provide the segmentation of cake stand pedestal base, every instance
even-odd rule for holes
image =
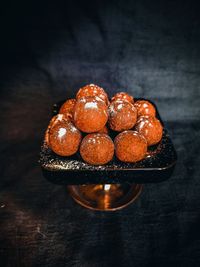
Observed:
[[[105,211],[113,211],[121,209],[125,207],[137,199],[140,194],[142,190],[142,184],[124,184],[102,184],[80,185],[68,185],[68,189],[73,199],[79,204],[87,208],[92,210]]]

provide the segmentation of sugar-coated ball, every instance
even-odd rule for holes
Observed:
[[[139,100],[135,102],[134,105],[136,107],[137,111],[138,117],[141,116],[156,116],[156,110],[152,103],[148,102],[150,101],[144,100]]]
[[[147,150],[147,142],[145,138],[139,133],[135,131],[130,130],[128,131],[124,131],[117,135],[114,141],[115,147],[115,154],[116,156],[120,161],[133,163],[141,160],[145,157]]]
[[[109,103],[108,96],[106,92],[105,93],[104,89],[98,86],[93,84],[90,84],[85,86],[81,88],[80,88],[76,95],[76,99],[79,99],[83,97],[92,97],[97,96],[103,100],[106,104],[107,106]]]
[[[69,118],[68,113],[67,115],[65,114],[58,114],[52,117],[45,133],[45,138],[44,136],[45,142],[48,146],[50,145],[49,142],[49,137],[50,129],[58,122],[66,121],[66,122],[70,120],[70,116]]]
[[[73,119],[75,124],[78,129],[84,132],[88,133],[97,132],[103,128],[107,122],[108,118],[107,106],[103,100],[98,97],[85,97],[78,99],[74,108],[74,115]]]
[[[111,101],[120,100],[125,100],[133,104],[134,102],[134,98],[130,95],[128,93],[122,92],[120,92],[116,94],[112,97]]]
[[[108,113],[109,111],[109,125],[112,130],[117,131],[122,131],[131,129],[135,125],[137,118],[137,111],[133,104],[129,103],[131,102],[120,100],[115,100],[114,102],[113,100],[109,106]]]
[[[69,99],[65,101],[61,107],[59,111],[60,114],[67,114],[71,117],[73,116],[74,108],[74,107],[76,103],[76,99]]]
[[[57,154],[61,156],[70,156],[76,153],[78,150],[81,140],[81,132],[75,127],[71,121],[59,121],[56,123],[54,123],[53,127],[50,128],[49,137],[50,148]]]
[[[98,133],[110,134],[109,133],[109,131],[106,125],[103,127],[103,128],[98,131]]]
[[[135,129],[140,133],[146,138],[148,145],[149,146],[157,144],[162,139],[163,131],[163,127],[161,123],[156,117],[152,116],[142,116],[138,119]]]
[[[93,165],[102,165],[107,163],[111,160],[112,160],[114,153],[114,145],[112,140],[108,135],[101,133],[92,133],[94,134],[89,134],[83,138],[80,148],[80,152],[81,156],[85,162],[86,162]]]

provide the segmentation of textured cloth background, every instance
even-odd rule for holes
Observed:
[[[1,11],[1,35],[0,54],[1,58],[0,89],[1,109],[0,118],[1,122],[0,141],[0,255],[0,266],[96,266],[176,266],[200,266],[200,193],[200,161],[199,150],[200,122],[199,118],[200,106],[200,26],[198,6],[191,3],[177,2],[155,3],[148,1],[113,1],[83,2],[69,1],[64,5],[40,5],[32,4],[5,6]],[[66,192],[66,188],[51,184],[43,178],[38,161],[41,141],[51,115],[52,103],[73,96],[79,87],[92,82],[105,88],[111,96],[117,91],[125,90],[137,97],[147,97],[155,102],[174,142],[178,155],[177,167],[171,179],[159,184],[146,185],[137,201],[125,209],[114,213],[92,212],[76,205]]]

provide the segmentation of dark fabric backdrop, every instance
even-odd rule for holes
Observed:
[[[67,1],[63,4],[38,4],[27,1],[23,6],[18,1],[1,8],[0,77],[1,122],[0,143],[0,266],[52,266],[141,266],[200,266],[200,167],[199,144],[200,128],[199,114],[200,110],[200,31],[199,8],[194,2],[176,1],[91,1]],[[110,95],[123,89],[137,97],[147,97],[155,102],[174,142],[178,155],[178,163],[172,178],[164,183],[146,185],[140,197],[136,202],[125,209],[114,213],[92,212],[76,205],[67,193],[65,187],[51,184],[43,178],[38,162],[40,146],[44,131],[50,118],[52,103],[73,96],[79,87],[92,82],[104,87]]]

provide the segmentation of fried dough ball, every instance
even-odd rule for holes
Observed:
[[[74,107],[76,103],[76,99],[69,99],[65,101],[61,107],[59,111],[60,114],[69,114],[70,118],[71,117],[73,116],[74,108]]]
[[[112,160],[114,153],[114,145],[112,140],[108,135],[101,133],[92,133],[94,134],[89,134],[83,138],[80,148],[80,152],[81,156],[85,162],[86,162],[93,165],[102,165],[107,163],[111,160]]]
[[[141,160],[145,157],[147,150],[147,142],[143,135],[135,131],[130,130],[128,131],[124,131],[117,135],[114,141],[115,147],[115,152],[116,156],[120,161],[133,163]]]
[[[102,128],[102,129],[97,132],[100,133],[109,134],[109,131],[106,125]]]
[[[117,131],[121,131],[131,129],[135,125],[137,118],[137,111],[135,107],[130,102],[121,100],[114,100],[116,101],[112,101],[110,105],[108,110],[109,114],[109,125],[112,130]]]
[[[83,97],[92,97],[97,96],[105,102],[107,106],[109,103],[108,96],[104,90],[104,89],[98,86],[93,84],[90,84],[85,86],[81,88],[80,88],[76,95],[76,98],[77,100]]]
[[[68,115],[69,114],[58,114],[52,117],[45,133],[45,138],[44,138],[46,143],[49,147],[50,144],[49,143],[49,134],[50,130],[53,126],[55,124],[58,122],[65,121],[69,121],[70,119]]]
[[[84,97],[79,99],[78,99],[76,104],[74,108],[74,115],[73,119],[75,124],[78,129],[84,132],[88,133],[97,132],[103,128],[107,122],[108,118],[107,106],[103,100],[98,97]]]
[[[68,120],[68,121],[63,120],[61,121],[57,121],[56,123],[54,122],[53,126],[50,128],[49,137],[50,148],[57,154],[61,156],[70,156],[76,153],[78,150],[81,140],[81,132],[74,126],[72,122]]]
[[[149,146],[157,144],[162,139],[163,131],[163,127],[161,123],[156,117],[150,116],[142,116],[138,119],[135,129],[140,133],[146,138],[148,145]]]
[[[156,116],[156,110],[152,103],[148,102],[150,101],[143,100],[139,100],[135,102],[134,105],[136,107],[137,111],[138,117],[141,116]]]
[[[133,104],[134,102],[134,98],[130,95],[128,93],[122,92],[120,92],[116,94],[112,97],[111,101],[120,100],[125,100]]]

